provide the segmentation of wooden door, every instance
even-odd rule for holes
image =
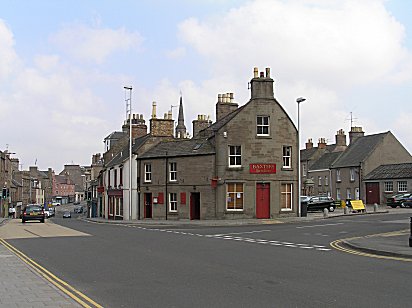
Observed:
[[[193,220],[199,220],[200,218],[200,193],[198,192],[192,192],[190,196],[190,219]]]
[[[270,184],[268,183],[257,183],[256,188],[256,218],[261,219],[266,219],[270,218]]]
[[[380,204],[380,194],[379,183],[366,183],[366,204],[373,204],[375,203]]]
[[[152,193],[145,193],[144,196],[144,218],[152,218]]]

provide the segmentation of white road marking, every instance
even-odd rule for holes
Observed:
[[[259,233],[264,232],[269,232],[272,230],[259,230],[255,231],[251,231],[245,232],[233,233],[221,234],[211,235],[214,236],[221,236],[230,235],[245,234]]]
[[[337,225],[341,225],[344,223],[335,223],[333,224],[329,224],[317,225],[305,226],[295,227],[299,229],[308,228],[319,227],[330,226]]]

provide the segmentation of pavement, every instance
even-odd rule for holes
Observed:
[[[0,241],[0,308],[7,307],[82,307],[59,289],[49,282],[12,252]],[[100,223],[133,224],[149,227],[153,226],[160,228],[197,227],[255,225],[300,222],[307,222],[324,219],[329,219],[340,216],[365,215],[388,213],[388,209],[384,208],[377,209],[367,206],[365,213],[344,213],[343,209],[337,209],[332,213],[326,215],[322,213],[309,213],[307,217],[285,217],[273,219],[252,219],[230,220],[149,220],[125,221],[110,221],[99,218],[82,218],[91,222]],[[398,258],[412,262],[412,249],[409,245],[410,229],[394,232],[347,239],[339,241],[342,248],[385,257]],[[7,222],[8,218],[0,218],[0,227]]]

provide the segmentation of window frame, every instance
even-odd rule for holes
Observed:
[[[256,135],[259,136],[270,136],[270,117],[266,115],[258,115],[256,118]],[[266,123],[265,124],[265,119],[268,122]],[[265,130],[267,130],[266,134],[265,131]],[[261,132],[258,131],[262,130],[261,131]]]
[[[169,182],[177,182],[177,163],[175,162],[170,162],[169,165]]]
[[[393,186],[394,188],[393,181],[384,181],[384,192],[391,193],[393,192]],[[391,189],[388,189],[389,188]]]
[[[282,151],[283,164],[283,168],[287,169],[291,169],[292,167],[292,146],[283,146]],[[286,150],[286,154],[285,152]]]
[[[341,192],[340,188],[336,188],[336,199],[338,200],[342,200],[341,196]]]
[[[341,170],[340,169],[336,169],[336,180],[337,182],[341,182]]]
[[[173,213],[177,213],[177,193],[173,192],[170,192],[169,195],[169,212]]]
[[[350,168],[350,181],[353,182],[355,181],[355,168]]]
[[[228,148],[228,167],[231,168],[237,168],[242,167],[242,149],[241,145],[229,145]],[[231,164],[232,158],[234,159],[234,163],[236,164]],[[235,153],[232,154],[232,149],[234,149]],[[237,153],[237,150],[239,150],[239,153]]]
[[[398,192],[402,193],[407,192],[407,187],[408,189],[407,182],[408,181],[398,181],[397,184],[398,188]],[[401,188],[402,185],[402,190]],[[403,188],[404,186],[404,190]]]
[[[151,183],[152,181],[152,172],[151,163],[145,163],[144,166],[144,182],[147,183]]]
[[[226,211],[231,212],[242,212],[244,209],[244,183],[240,182],[233,182],[229,183],[226,183]],[[233,208],[229,208],[229,203],[232,203],[232,199],[228,199],[233,197],[233,203],[234,207]],[[230,191],[230,186],[233,186],[233,191]],[[238,203],[236,201],[240,202],[241,203],[239,207],[237,207]],[[239,199],[238,194],[242,195]]]
[[[282,183],[281,186],[281,199],[280,201],[281,211],[292,211],[293,209],[293,184],[291,183]],[[283,204],[283,196],[285,196],[285,204]],[[284,189],[285,187],[285,191]],[[289,191],[288,189],[289,187]],[[289,199],[289,203],[288,201]]]

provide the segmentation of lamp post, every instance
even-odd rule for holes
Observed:
[[[132,86],[126,86],[124,87],[125,91],[126,111],[127,113],[128,111],[129,121],[129,220],[132,220]],[[129,97],[127,99],[127,92],[129,93]]]
[[[300,103],[304,102],[306,99],[302,97],[300,97],[296,99],[296,101],[298,105],[298,115],[297,120],[298,140],[298,144],[297,148],[298,154],[298,216],[301,217],[301,171],[300,152]]]

